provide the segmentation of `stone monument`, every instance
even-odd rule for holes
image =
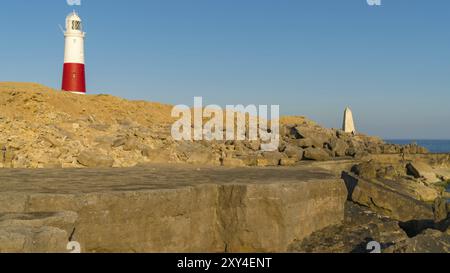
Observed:
[[[347,133],[356,133],[356,131],[353,116],[351,109],[348,107],[347,106],[344,113],[343,126],[342,130]]]

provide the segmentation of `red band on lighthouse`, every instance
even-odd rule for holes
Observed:
[[[67,91],[84,93],[86,92],[85,75],[85,65],[83,64],[71,63],[66,63],[65,62],[63,71],[62,90]]]
[[[83,31],[81,18],[74,12],[67,16],[66,20],[65,43],[64,64],[62,84],[62,90],[85,95],[86,91],[84,48],[84,42],[85,34]]]

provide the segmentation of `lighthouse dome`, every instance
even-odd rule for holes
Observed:
[[[74,11],[73,12],[69,14],[66,18],[66,31],[69,32],[82,32],[82,21],[78,14]]]

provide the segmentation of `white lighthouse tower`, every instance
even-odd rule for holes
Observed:
[[[79,94],[86,94],[85,70],[84,43],[85,33],[83,32],[82,21],[78,14],[74,11],[67,16],[66,21],[66,29],[64,33],[65,39],[65,45],[64,64],[62,86],[62,90]]]

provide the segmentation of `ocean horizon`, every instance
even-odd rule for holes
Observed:
[[[421,139],[386,139],[385,141],[388,143],[401,145],[405,145],[409,144],[416,143],[420,146],[427,148],[431,153],[450,153],[450,139],[446,140],[441,140]]]

